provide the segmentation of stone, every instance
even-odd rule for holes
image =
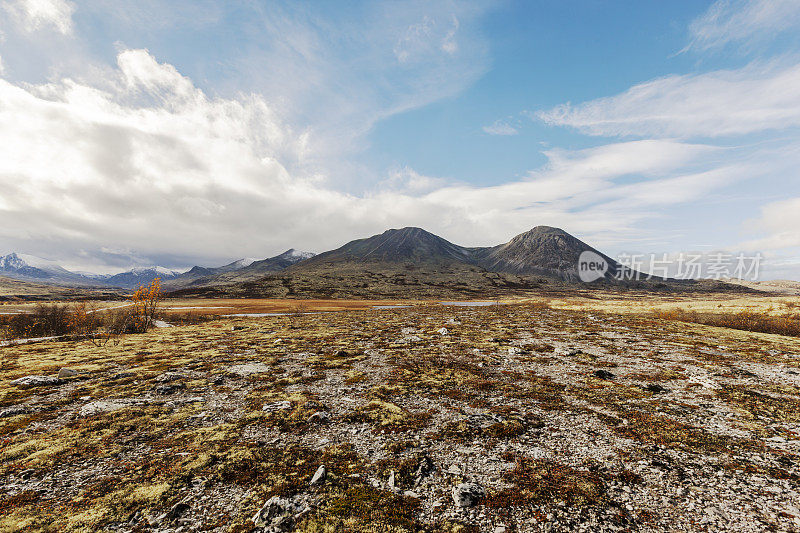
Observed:
[[[610,380],[615,378],[614,374],[606,370],[601,369],[594,372],[593,375],[599,379]]]
[[[453,488],[452,493],[453,500],[456,506],[461,508],[472,507],[478,503],[478,501],[486,495],[485,489],[480,485],[476,483],[463,483]]]
[[[57,377],[60,381],[61,380],[78,375],[78,371],[68,368],[64,367],[59,370],[59,372]]]
[[[32,387],[61,384],[61,380],[56,377],[36,375],[31,375],[20,378],[11,381],[10,384],[20,387]]]
[[[670,390],[658,384],[654,383],[650,383],[642,388],[653,393],[665,393],[670,392]]]
[[[440,334],[440,335],[445,336],[449,334],[449,331],[444,327],[443,327],[436,331]]]
[[[390,473],[387,484],[389,489],[389,490],[394,491],[396,490],[395,479],[395,472],[393,469]]]
[[[310,485],[313,486],[321,484],[325,479],[327,475],[326,469],[324,465],[320,465],[313,476],[310,482]]]
[[[291,402],[286,400],[278,401],[263,405],[262,411],[269,412],[275,412],[283,410],[291,410],[292,406]]]

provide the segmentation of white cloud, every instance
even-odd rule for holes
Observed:
[[[742,244],[743,249],[760,251],[767,250],[777,250],[792,247],[800,247],[800,232],[796,229],[800,227],[800,197],[768,203],[760,208],[761,213],[759,217],[747,222],[747,226],[752,230],[765,232],[768,236],[748,241]]]
[[[146,50],[127,50],[119,54],[116,68],[103,85],[64,79],[40,85],[0,83],[0,136],[8,142],[0,143],[0,240],[7,248],[56,257],[112,262],[145,255],[169,266],[184,266],[194,262],[215,263],[237,257],[271,254],[292,246],[321,250],[392,227],[417,224],[465,245],[493,244],[538,224],[558,225],[585,235],[624,230],[653,215],[652,207],[688,202],[721,186],[714,169],[719,167],[720,149],[671,141],[634,141],[578,151],[553,150],[546,153],[549,163],[523,180],[490,187],[455,185],[401,167],[376,191],[359,197],[322,186],[314,174],[301,172],[308,149],[305,136],[284,122],[261,97],[211,98],[172,66],[158,63]],[[728,167],[736,165],[736,154],[724,154]],[[640,191],[629,185],[632,180],[644,183]],[[118,257],[107,251],[120,248],[127,251]],[[682,194],[664,194],[678,187]]]
[[[73,30],[72,16],[76,6],[68,0],[7,0],[1,5],[24,31],[31,32],[51,28],[65,35],[71,34]]]
[[[777,130],[800,126],[800,63],[792,62],[788,64],[774,62],[769,64],[754,63],[737,70],[724,70],[692,75],[674,75],[637,85],[619,95],[595,100],[577,105],[565,104],[544,112],[539,112],[536,116],[550,125],[569,126],[589,135],[679,137],[715,137],[745,134],[767,130]]]
[[[516,128],[504,121],[499,120],[491,124],[482,128],[484,132],[490,135],[509,136],[518,134],[518,130]]]
[[[800,3],[796,0],[718,0],[704,13],[690,24],[691,41],[686,49],[708,50],[736,42],[743,43],[774,38],[776,34],[797,28],[800,24]]]

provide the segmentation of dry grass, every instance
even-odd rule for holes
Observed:
[[[658,311],[653,314],[655,318],[663,320],[670,320],[700,324],[717,327],[722,327],[746,331],[800,337],[800,313],[790,313],[774,316],[764,312],[746,311],[712,313],[672,309],[667,311]]]

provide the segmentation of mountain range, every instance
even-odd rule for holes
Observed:
[[[291,249],[277,256],[261,260],[251,259],[241,259],[219,267],[206,267],[196,266],[184,272],[157,266],[133,268],[127,271],[115,274],[97,274],[89,272],[74,272],[61,267],[56,262],[25,254],[12,253],[0,257],[0,275],[16,280],[67,287],[93,287],[134,289],[141,285],[147,285],[156,277],[160,278],[163,287],[168,290],[189,286],[198,281],[202,284],[202,280],[242,270],[244,279],[249,275],[256,277],[283,269],[298,261],[309,258],[314,254]]]
[[[574,288],[579,285],[578,260],[583,252],[590,252],[607,263],[609,269],[592,286],[644,286],[648,288],[660,288],[659,283],[677,287],[684,287],[686,282],[656,279],[646,282],[618,281],[613,275],[622,267],[612,259],[562,230],[546,226],[538,226],[500,245],[489,247],[463,247],[417,227],[388,230],[381,234],[349,242],[338,248],[298,262],[284,269],[255,279],[242,277],[236,272],[220,277],[207,278],[201,283],[175,291],[175,295],[186,296],[273,297],[278,298],[299,296],[323,298],[399,298],[404,297],[423,298],[482,297],[546,289]]]
[[[336,249],[316,255],[291,249],[279,255],[261,260],[243,259],[218,267],[194,267],[183,273],[158,267],[140,268],[109,276],[86,275],[69,271],[51,262],[17,254],[0,257],[0,274],[19,279],[59,285],[103,286],[130,289],[160,276],[164,289],[177,296],[284,297],[358,297],[369,298],[479,297],[522,292],[535,289],[554,289],[579,286],[578,263],[582,253],[589,253],[608,267],[591,286],[636,287],[661,289],[714,288],[721,284],[656,278],[645,281],[617,280],[614,275],[623,267],[612,259],[561,229],[545,226],[538,226],[504,243],[489,247],[463,247],[417,227],[391,229],[377,235],[351,241]]]

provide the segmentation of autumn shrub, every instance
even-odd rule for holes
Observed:
[[[155,278],[148,286],[140,285],[131,297],[132,306],[131,311],[131,318],[128,327],[129,331],[135,333],[142,333],[147,331],[153,326],[158,314],[160,301],[163,299],[163,293],[161,289],[160,278]]]

